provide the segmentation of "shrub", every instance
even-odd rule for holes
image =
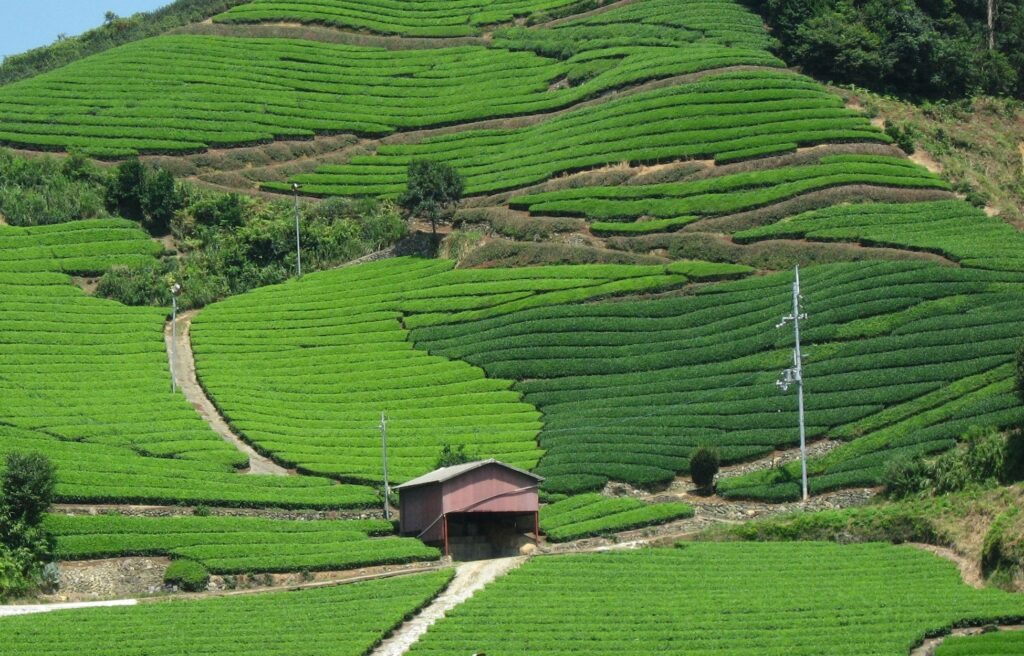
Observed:
[[[886,120],[884,124],[885,133],[892,138],[896,145],[902,150],[909,155],[914,154],[915,150],[914,137],[915,131],[913,127],[907,124],[899,123],[899,124]]]
[[[164,583],[170,586],[174,586],[183,591],[196,592],[205,590],[209,582],[210,574],[202,565],[192,560],[183,559],[173,561],[165,572]]]
[[[7,454],[0,484],[0,599],[26,593],[43,582],[44,566],[52,557],[54,546],[53,538],[41,525],[43,515],[52,502],[55,485],[55,468],[48,458],[38,453],[23,454],[12,452]]]
[[[1024,400],[1024,342],[1023,340],[1016,351],[1015,364],[1016,364],[1015,373],[1016,391],[1021,400]]]
[[[886,494],[893,498],[903,498],[920,493],[929,487],[931,482],[931,468],[925,461],[919,458],[906,457],[896,459],[889,462],[883,471],[881,482],[885,488]]]
[[[691,478],[695,484],[705,488],[711,486],[720,469],[720,458],[718,450],[706,447],[700,447],[692,455],[690,461],[690,470]]]
[[[466,463],[470,462],[471,458],[466,452],[465,445],[461,444],[454,448],[449,444],[445,443],[442,447],[436,463],[436,468],[442,468]]]

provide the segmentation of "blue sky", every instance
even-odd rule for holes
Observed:
[[[126,16],[141,11],[149,11],[168,4],[172,0],[0,0],[0,58],[52,43],[60,33],[75,35],[102,24],[106,11],[112,11],[121,16]]]

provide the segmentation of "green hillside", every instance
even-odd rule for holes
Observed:
[[[0,227],[0,355],[0,391],[4,399],[0,421],[0,452],[34,450],[46,453],[59,467],[58,497],[65,501],[99,501],[309,507],[375,506],[377,495],[368,488],[335,485],[327,479],[242,476],[235,471],[248,464],[246,457],[215,434],[182,397],[170,393],[170,373],[163,336],[167,310],[129,307],[89,297],[73,285],[66,273],[88,274],[101,272],[110,266],[150,259],[162,249],[133,223],[121,220],[98,220],[29,228]]]
[[[536,559],[484,590],[438,624],[411,650],[412,655],[472,653],[474,649],[501,656],[543,653],[604,655],[633,653],[639,643],[646,654],[655,651],[676,654],[832,654],[849,656],[906,654],[924,637],[955,625],[1019,617],[1024,609],[1021,598],[998,591],[971,589],[961,583],[953,565],[919,551],[885,545],[840,546],[818,543],[797,544],[701,544],[670,550],[647,549],[638,553],[592,554]],[[529,595],[531,603],[511,606],[508,599]]]
[[[192,166],[217,167],[224,155],[186,155],[234,145],[260,163],[264,144],[355,135],[363,142],[326,142],[294,164],[279,150],[280,165],[246,167],[246,185],[284,191],[297,181],[307,196],[398,196],[410,161],[428,156],[454,165],[466,182],[468,216],[508,215],[541,224],[569,216],[587,221],[574,237],[601,251],[640,254],[653,260],[710,259],[724,266],[568,267],[513,270],[452,270],[452,263],[400,260],[325,273],[226,300],[199,313],[193,336],[200,382],[234,428],[266,455],[291,468],[344,481],[377,484],[382,471],[376,437],[381,413],[388,415],[396,481],[430,469],[442,444],[465,444],[473,455],[501,458],[546,475],[548,492],[596,491],[610,479],[655,488],[686,472],[695,447],[715,445],[726,463],[740,463],[795,444],[795,399],[774,392],[776,372],[788,364],[791,337],[771,328],[788,307],[791,264],[822,265],[805,269],[809,436],[850,442],[812,465],[814,491],[877,483],[888,460],[946,450],[973,424],[1013,425],[1023,410],[1011,391],[1024,268],[1016,229],[958,199],[947,180],[909,161],[870,121],[814,80],[784,69],[758,16],[730,0],[679,2],[649,0],[606,7],[570,2],[349,3],[257,1],[240,4],[205,24],[126,45],[0,89],[1,140],[20,147],[71,150],[112,157],[139,152],[179,154]],[[120,438],[147,410],[141,405],[113,426],[87,430],[49,410],[54,425],[87,442],[229,469],[242,458],[192,419],[168,417],[174,438],[153,424]],[[724,481],[723,494],[781,500],[796,494],[789,468]],[[153,365],[142,377],[156,394],[162,382],[156,327],[119,325],[141,341],[131,352]],[[54,428],[18,418],[39,412],[27,386],[12,396],[11,425],[34,432]],[[734,273],[733,262],[754,264],[760,275],[745,281],[705,285],[691,283]],[[9,258],[58,260],[73,273],[72,253],[13,250]],[[128,244],[108,244],[109,264],[137,262]],[[161,322],[161,312],[129,311]]]

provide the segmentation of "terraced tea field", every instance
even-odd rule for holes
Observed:
[[[390,521],[379,520],[301,521],[238,517],[137,517],[113,515],[87,516],[68,516],[50,515],[44,524],[57,538],[57,555],[62,560],[83,560],[131,556],[165,556],[189,559],[200,563],[213,574],[339,570],[440,558],[440,552],[414,539],[393,537],[394,528]]]
[[[95,274],[112,265],[146,261],[162,249],[134,224],[127,221],[100,220],[34,228],[0,227],[0,333],[0,394],[4,399],[0,425],[0,452],[29,450],[45,452],[59,467],[58,496],[63,501],[94,501],[172,503],[181,502],[260,506],[339,507],[376,505],[377,494],[368,488],[335,485],[327,479],[248,477],[236,473],[248,460],[213,432],[182,397],[171,394],[169,369],[163,338],[166,309],[134,308],[85,296],[63,272]]]
[[[692,451],[703,444],[717,447],[726,463],[747,460],[795,443],[796,399],[774,390],[778,371],[789,365],[792,335],[772,328],[790,307],[792,273],[709,286],[688,297],[541,307],[484,320],[457,322],[412,331],[418,347],[480,366],[492,376],[521,381],[514,387],[546,417],[539,441],[546,453],[538,468],[549,491],[574,492],[601,488],[610,478],[644,486],[662,485],[687,468]],[[943,450],[972,424],[1010,425],[1024,417],[1024,410],[1012,392],[1012,357],[1018,341],[1024,277],[1019,273],[960,270],[930,264],[878,263],[816,267],[805,272],[804,291],[809,318],[805,325],[809,438],[840,437],[852,442],[815,465],[811,486],[815,493],[849,485],[875,485],[885,462],[898,454],[920,454]],[[720,490],[730,495],[793,499],[798,491],[791,469],[721,482]],[[883,299],[876,294],[879,285],[888,291]]]
[[[630,497],[610,498],[595,493],[579,495],[545,506],[540,514],[540,527],[550,541],[563,541],[618,532],[663,523],[677,519],[693,517],[694,509],[684,504],[674,503],[648,504]]]
[[[997,590],[975,590],[963,585],[954,565],[911,548],[880,545],[841,546],[817,543],[792,544],[690,544],[678,549],[536,558],[491,585],[437,623],[411,651],[411,655],[485,652],[490,655],[663,653],[672,654],[818,654],[895,656],[905,654],[926,636],[959,625],[1024,617],[1024,600]],[[529,596],[530,603],[510,605],[509,599]]]
[[[260,449],[301,470],[351,480],[375,482],[382,478],[379,432],[381,412],[387,413],[392,481],[407,480],[431,470],[443,444],[465,445],[473,457],[494,457],[521,467],[534,467],[542,454],[535,439],[543,426],[540,414],[501,378],[488,378],[478,367],[418,350],[409,340],[409,328],[507,315],[519,310],[610,295],[669,288],[736,267],[708,265],[548,267],[486,270],[453,270],[450,262],[404,258],[319,274],[224,301],[205,309],[194,322],[192,334],[198,373],[206,389],[233,426]]]
[[[256,0],[234,8],[214,18],[219,23],[299,22],[310,24],[322,24],[409,36],[440,37],[476,35],[485,25],[510,22],[513,18],[553,11],[570,11],[579,0],[501,0],[494,2],[479,0],[448,2],[433,0],[414,0],[398,3],[381,0],[374,2],[355,2],[351,0],[328,0],[315,3],[274,0]]]
[[[362,656],[405,618],[434,597],[452,578],[449,571],[305,591],[217,598],[197,601],[167,601],[126,608],[102,608],[1,619],[5,638],[23,656],[65,653],[71,650],[84,656],[126,656],[132,654],[167,656],[185,653],[206,656],[221,654],[252,654],[255,647],[266,653],[295,654],[299,656]]]

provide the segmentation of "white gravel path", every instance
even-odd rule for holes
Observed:
[[[400,656],[406,653],[427,631],[435,622],[443,617],[447,612],[466,601],[485,586],[514,568],[526,561],[524,556],[471,562],[457,566],[455,577],[445,591],[413,618],[402,625],[373,651],[369,656]]]
[[[0,606],[0,618],[23,615],[88,608],[105,607],[116,607],[133,606],[138,604],[137,599],[123,599],[108,601],[45,604]]]

